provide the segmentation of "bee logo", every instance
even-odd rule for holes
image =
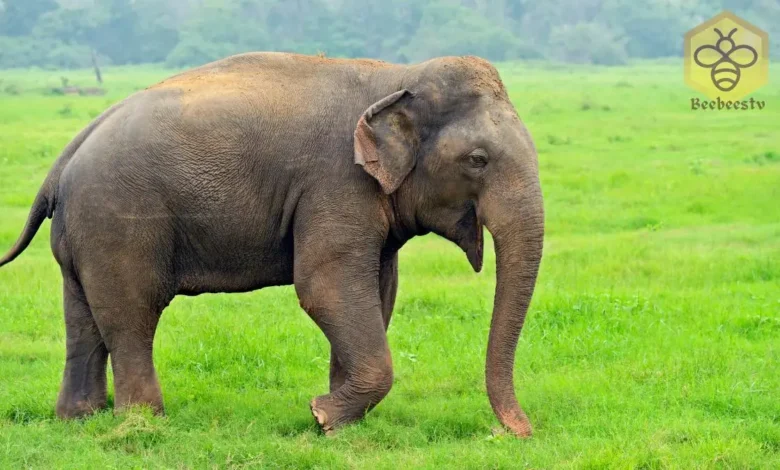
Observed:
[[[702,68],[711,68],[711,78],[714,85],[723,92],[729,92],[737,86],[741,77],[741,69],[753,66],[758,61],[758,54],[755,48],[746,44],[737,46],[732,36],[737,32],[738,28],[732,29],[726,37],[719,28],[715,28],[719,38],[715,45],[704,45],[697,48],[694,54],[694,61]]]

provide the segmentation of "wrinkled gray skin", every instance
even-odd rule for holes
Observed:
[[[63,275],[67,357],[56,413],[63,418],[78,417],[106,406],[106,362],[111,357],[118,408],[147,403],[162,413],[163,401],[152,359],[153,336],[162,311],[176,295],[248,291],[270,286],[294,284],[302,306],[328,338],[332,347],[330,393],[312,399],[311,410],[325,433],[360,418],[389,392],[394,378],[386,334],[397,290],[397,250],[412,237],[433,231],[462,247],[476,272],[482,268],[482,224],[493,234],[497,256],[497,283],[486,365],[487,391],[498,419],[520,437],[531,435],[530,423],[514,398],[513,373],[515,349],[533,291],[542,253],[543,211],[535,149],[494,68],[479,58],[440,58],[409,67],[364,60],[337,60],[278,53],[254,53],[235,56],[188,71],[132,96],[105,112],[76,137],[55,163],[38,194],[20,239],[0,263],[7,264],[25,249],[45,218],[52,217],[51,246]]]

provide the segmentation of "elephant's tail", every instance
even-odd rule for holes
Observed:
[[[21,235],[9,252],[4,255],[0,260],[0,267],[12,261],[27,248],[43,222],[49,214],[48,208],[50,195],[45,191],[47,188],[45,184],[41,189],[36,197]]]
[[[76,151],[99,124],[117,109],[120,105],[115,105],[96,119],[76,136],[63,151],[46,177],[34,201],[22,233],[10,251],[0,258],[0,267],[10,263],[28,247],[42,224],[46,218],[51,218],[54,211],[59,181],[61,174]]]

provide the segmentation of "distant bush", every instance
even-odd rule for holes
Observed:
[[[57,111],[57,112],[60,116],[65,118],[70,117],[73,115],[73,108],[71,104],[67,104]]]
[[[214,43],[201,40],[198,38],[184,39],[174,48],[165,60],[165,65],[176,68],[180,67],[204,64],[227,56],[237,52],[234,45],[222,43]]]
[[[47,64],[57,68],[83,68],[90,67],[92,63],[91,58],[91,52],[89,47],[80,45],[73,45],[57,44],[47,53]],[[102,57],[101,64],[105,64],[108,60]]]
[[[46,55],[54,41],[37,40],[27,37],[16,37],[0,36],[0,68],[20,68],[32,66],[39,62],[41,57]]]
[[[520,58],[540,58],[539,52],[525,44],[507,30],[497,27],[482,16],[474,14],[463,7],[457,7],[447,4],[433,3],[423,11],[418,31],[401,50],[400,54],[413,62],[424,60],[434,56],[453,55],[476,55],[492,60],[504,60]]]
[[[236,53],[243,52],[268,49],[269,45],[268,34],[250,19],[236,14],[230,7],[230,3],[215,2],[205,4],[201,15],[195,16],[182,26],[178,44],[170,51],[165,60],[167,66],[178,67],[204,64]]]
[[[3,90],[4,93],[10,95],[18,95],[22,92],[19,86],[14,84],[11,84],[4,87]]]
[[[576,25],[566,25],[552,28],[550,38],[549,55],[554,58],[568,62],[577,63],[589,63],[601,65],[619,65],[627,63],[628,55],[626,49],[627,40],[606,26],[595,23],[581,23]]]
[[[12,37],[0,36],[0,68],[24,68],[38,66],[53,68],[83,68],[91,66],[91,52],[89,47],[81,45],[69,45],[54,39],[30,37]],[[101,57],[101,65],[109,62],[107,58]]]

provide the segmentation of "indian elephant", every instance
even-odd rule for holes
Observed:
[[[322,330],[331,344],[330,393],[312,399],[311,411],[325,433],[360,418],[388,394],[394,377],[386,333],[397,292],[398,250],[412,237],[433,232],[460,246],[477,273],[483,264],[483,224],[494,237],[497,281],[486,361],[486,382],[490,403],[499,420],[518,436],[529,436],[532,428],[514,396],[513,369],[516,347],[535,284],[543,246],[544,218],[536,152],[531,137],[520,120],[493,65],[476,57],[442,57],[409,66],[369,60],[333,59],[283,53],[249,53],[230,57],[184,72],[126,98],[95,119],[63,150],[42,184],[18,241],[0,261],[0,267],[12,261],[27,247],[45,218],[52,218],[50,244],[62,272],[67,355],[56,411],[60,418],[80,417],[107,405],[106,366],[110,356],[115,382],[115,406],[146,404],[162,413],[163,401],[153,362],[152,342],[161,312],[177,294],[236,292],[293,284],[303,309]]]

